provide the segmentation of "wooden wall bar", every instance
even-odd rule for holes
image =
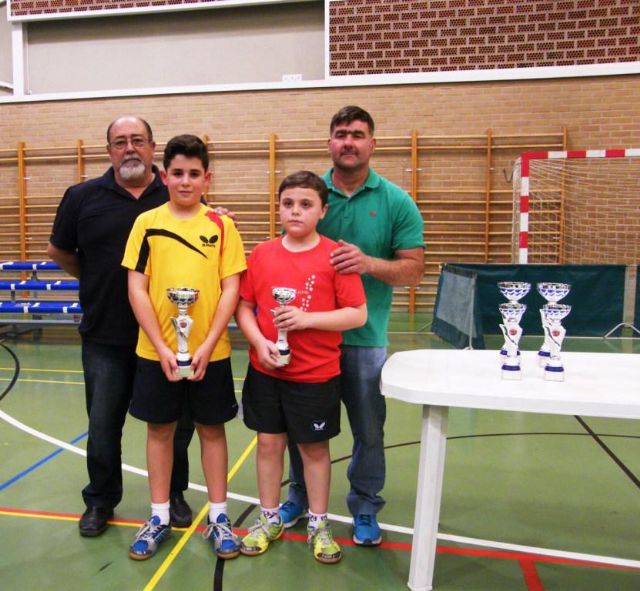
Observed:
[[[488,130],[482,135],[420,135],[415,129],[408,135],[378,137],[378,146],[372,162],[376,170],[404,188],[416,202],[425,220],[426,261],[424,279],[417,289],[398,288],[394,295],[394,310],[411,312],[430,312],[433,307],[441,264],[447,262],[476,263],[509,263],[513,261],[513,190],[511,178],[513,164],[521,152],[536,150],[565,150],[568,139],[565,129],[552,132],[501,135]],[[73,145],[51,146],[32,146],[20,141],[14,150],[0,150],[0,180],[4,186],[0,200],[0,260],[45,260],[49,234],[56,208],[67,186],[100,175],[109,165],[104,145],[90,144],[79,138]],[[213,141],[203,136],[209,147],[214,175],[208,200],[237,212],[238,226],[249,251],[258,243],[279,233],[276,198],[278,184],[287,174],[303,168],[321,173],[329,166],[325,138],[279,139],[274,131],[261,139]],[[164,144],[159,143],[157,157],[160,161]]]

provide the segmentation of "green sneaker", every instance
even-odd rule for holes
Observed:
[[[247,534],[242,540],[240,546],[240,552],[245,555],[250,556],[256,556],[266,552],[271,542],[281,537],[284,530],[284,526],[281,517],[278,523],[270,523],[265,515],[261,514],[258,518],[254,526],[250,527]]]
[[[342,556],[341,549],[337,542],[335,542],[330,526],[326,520],[321,520],[315,528],[308,528],[308,545],[312,548],[315,559],[322,563],[328,564],[332,564],[341,560]]]

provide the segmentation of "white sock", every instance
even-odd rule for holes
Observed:
[[[327,513],[319,514],[314,513],[310,511],[308,513],[309,520],[308,518],[308,528],[316,528],[321,521],[327,521],[328,517]]]
[[[216,523],[218,518],[222,514],[227,515],[227,502],[217,503],[209,502],[209,523]]]
[[[261,506],[261,511],[267,518],[268,522],[273,523],[279,523],[281,520],[279,513],[279,507],[277,506],[274,508],[268,508]]]
[[[168,500],[163,503],[151,503],[151,512],[152,516],[158,516],[162,525],[168,525],[170,521],[170,501]]]

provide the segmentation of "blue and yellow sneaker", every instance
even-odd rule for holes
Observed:
[[[153,515],[138,531],[129,549],[129,557],[135,560],[145,560],[151,558],[156,552],[160,543],[167,539],[171,533],[171,527],[169,524],[165,525],[161,524],[159,516]]]
[[[210,542],[217,556],[221,559],[229,559],[236,558],[240,552],[240,545],[237,537],[234,533],[229,518],[224,514],[220,514],[215,523],[209,523],[203,534],[203,538]]]

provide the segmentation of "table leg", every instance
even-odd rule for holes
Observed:
[[[428,591],[432,590],[440,508],[444,472],[448,411],[448,407],[424,405],[422,427],[413,539],[408,587],[413,591]]]

